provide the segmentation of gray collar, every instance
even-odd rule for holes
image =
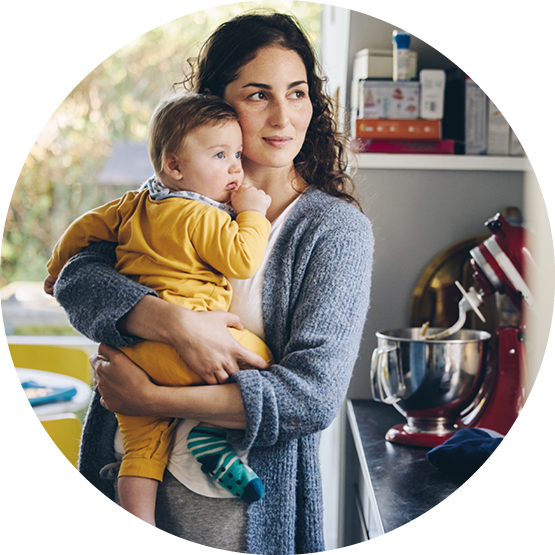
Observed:
[[[221,203],[198,193],[191,191],[181,190],[183,191],[172,191],[162,184],[156,176],[152,176],[141,186],[141,190],[148,188],[152,199],[156,201],[174,197],[175,198],[183,198],[191,200],[196,200],[224,211],[230,215],[233,219],[236,217],[236,213],[230,204]]]

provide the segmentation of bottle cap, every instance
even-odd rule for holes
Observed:
[[[396,45],[398,49],[409,49],[410,45],[411,37],[408,33],[402,33],[394,29],[393,33],[392,42]]]

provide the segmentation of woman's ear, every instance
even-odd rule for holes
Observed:
[[[164,173],[170,177],[175,180],[180,180],[183,178],[183,174],[182,161],[177,155],[171,153],[166,155],[163,167]]]

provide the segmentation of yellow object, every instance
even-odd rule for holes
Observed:
[[[121,273],[156,291],[165,300],[198,311],[228,310],[231,299],[231,287],[227,278],[247,279],[253,276],[261,265],[265,254],[271,225],[265,217],[254,211],[241,212],[234,220],[224,211],[199,201],[172,197],[157,201],[150,199],[150,192],[146,189],[139,192],[129,192],[119,199],[88,212],[73,222],[56,245],[47,267],[49,274],[56,278],[68,260],[91,242],[104,241],[118,242],[116,270]]]
[[[92,375],[89,360],[89,355],[81,349],[48,345],[30,344],[9,344],[10,353],[15,367],[34,369],[67,375],[78,379],[90,385],[92,382]]]
[[[82,427],[80,421],[75,414],[68,413],[58,415],[46,416],[40,418],[41,423],[52,440],[68,460],[77,468],[78,458]]]

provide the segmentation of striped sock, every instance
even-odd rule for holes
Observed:
[[[188,434],[187,445],[196,459],[202,465],[201,470],[210,476],[216,483],[236,496],[248,501],[256,501],[262,498],[264,494],[264,488],[262,482],[251,468],[244,464],[226,440],[224,430],[199,425],[194,427]]]

